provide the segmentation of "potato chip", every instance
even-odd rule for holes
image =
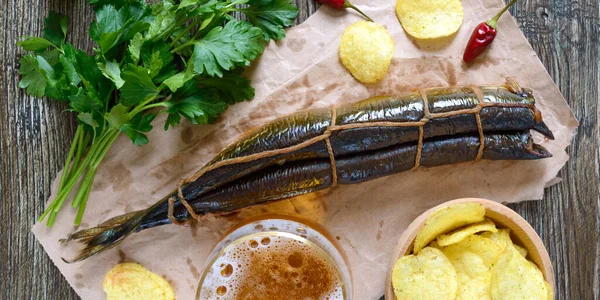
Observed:
[[[396,14],[402,26],[407,33],[412,36],[419,39],[434,39],[449,36],[457,32],[463,21],[464,13],[461,0],[397,0],[396,5]]]
[[[500,229],[496,232],[485,232],[480,235],[483,237],[489,238],[498,244],[504,252],[504,248],[508,245],[511,245],[516,248],[516,249],[523,257],[527,257],[527,250],[520,246],[513,243],[510,237],[510,229]]]
[[[524,258],[527,257],[527,253],[528,253],[526,249],[525,248],[515,244],[513,244],[513,245],[519,254],[521,254]]]
[[[456,243],[461,241],[468,236],[480,232],[485,231],[496,232],[497,230],[495,225],[490,219],[485,219],[484,221],[472,224],[455,230],[449,233],[438,236],[436,240],[440,246],[447,246],[451,244]]]
[[[514,247],[506,247],[504,251],[492,269],[491,286],[491,295],[494,300],[510,299],[513,300],[526,299],[530,300],[543,299],[548,299],[547,283],[544,280],[542,272],[537,267],[537,266],[520,255]]]
[[[422,248],[436,238],[438,235],[449,232],[463,226],[483,221],[485,213],[485,209],[481,204],[473,202],[465,202],[442,208],[435,211],[428,217],[424,225],[418,233],[415,239],[413,249],[415,254],[419,252]]]
[[[503,251],[507,244],[512,244],[512,241],[510,237],[510,230],[508,229],[499,229],[495,232],[485,232],[481,234],[480,235],[480,236],[491,239],[493,241],[499,245],[502,249]]]
[[[123,263],[117,265],[106,274],[103,285],[103,288],[107,295],[106,300],[145,300],[149,299],[158,300],[174,300],[175,298],[173,289],[163,278],[151,272],[142,266],[136,263]]]
[[[457,281],[456,272],[449,260],[440,250],[430,247],[425,247],[418,254],[405,256],[401,257],[395,264],[392,273],[392,283],[397,300],[410,299],[414,300],[421,299],[435,299],[439,300],[450,299],[455,299],[457,290]]]
[[[457,270],[458,286],[456,300],[491,300],[490,286],[491,276],[491,272],[487,272],[475,277],[470,277],[464,273],[460,273],[460,270]]]
[[[481,275],[490,271],[490,269],[500,256],[502,252],[501,248],[495,243],[489,239],[481,237],[477,235],[471,235],[462,240],[463,241],[445,247],[441,247],[441,251],[446,255],[456,270],[460,270],[471,277],[476,277]]]
[[[358,81],[365,83],[374,83],[381,80],[386,74],[392,58],[394,50],[394,43],[391,36],[385,28],[377,23],[364,21],[360,21],[353,24],[346,29],[342,36],[339,51],[339,56],[342,63]]]

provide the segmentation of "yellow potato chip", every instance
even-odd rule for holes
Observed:
[[[510,229],[500,229],[496,232],[485,232],[480,235],[483,237],[489,238],[498,244],[504,252],[504,248],[508,245],[512,245],[523,257],[527,257],[527,250],[520,246],[513,243],[510,237]]]
[[[385,28],[377,23],[364,21],[360,21],[353,24],[346,29],[341,38],[341,42],[339,50],[339,56],[342,63],[358,81],[365,83],[374,83],[381,80],[386,74],[392,58],[394,50],[394,43],[391,36]]]
[[[412,36],[419,39],[431,39],[449,36],[457,32],[463,21],[464,12],[461,0],[397,0],[396,5],[396,14],[402,26],[407,33]]]
[[[512,241],[510,237],[510,229],[506,229],[502,228],[504,229],[499,229],[495,232],[485,232],[480,234],[480,236],[491,239],[493,241],[497,244],[504,250],[504,249],[508,244],[512,244]]]
[[[472,224],[455,230],[447,234],[443,234],[437,237],[437,241],[438,245],[443,246],[447,246],[451,244],[456,243],[461,241],[468,236],[472,235],[479,232],[485,231],[496,232],[497,230],[495,225],[490,219],[485,219],[484,221]]]
[[[486,238],[481,237],[477,235],[471,235],[462,240],[463,241],[445,247],[441,247],[441,251],[446,255],[456,270],[461,270],[461,272],[466,274],[471,277],[476,277],[481,275],[490,271],[490,269],[500,256],[502,254],[502,250],[497,244]]]
[[[440,250],[431,247],[427,247],[415,255],[402,256],[395,264],[392,273],[392,283],[397,300],[409,299],[413,300],[424,299],[434,299],[438,300],[451,299],[455,299],[457,290],[457,281],[456,272],[449,260]]]
[[[490,286],[491,276],[491,272],[487,272],[475,277],[471,277],[457,270],[458,284],[458,288],[457,293],[456,300],[491,300]]]
[[[544,280],[542,272],[537,268],[537,266],[520,255],[514,247],[506,247],[504,251],[492,269],[491,286],[491,291],[492,299],[497,300],[509,299],[513,300],[526,299],[531,300],[544,299],[548,299],[548,294],[547,285]]]
[[[440,248],[442,252],[446,255],[454,267],[457,273],[458,285],[457,295],[456,299],[468,300],[475,299],[491,299],[490,292],[491,268],[494,260],[493,256],[497,254],[499,256],[501,252],[500,247],[490,240],[474,235],[472,235],[459,242],[446,247],[440,247],[434,240],[431,244]]]
[[[466,202],[453,205],[436,210],[428,217],[424,225],[418,233],[415,239],[413,250],[415,254],[437,237],[438,235],[449,232],[463,226],[483,221],[485,213],[485,209],[481,204],[473,202]]]
[[[151,272],[142,266],[136,263],[123,263],[117,265],[106,274],[103,285],[103,288],[107,295],[106,300],[145,300],[149,299],[158,300],[174,300],[175,298],[173,289],[163,278]]]
[[[527,257],[527,253],[528,253],[526,249],[525,248],[515,244],[513,244],[513,245],[519,254],[520,254],[524,257]]]

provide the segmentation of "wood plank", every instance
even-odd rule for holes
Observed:
[[[598,200],[598,167],[599,161],[598,130],[598,104],[599,54],[597,46],[599,37],[598,24],[598,1],[544,1],[520,1],[511,12],[515,15],[525,35],[572,108],[581,125],[568,152],[571,158],[559,175],[564,179],[561,183],[546,190],[543,201],[522,203],[510,206],[528,220],[540,235],[547,247],[554,266],[557,279],[556,299],[593,299],[598,296],[598,241],[599,237],[598,222],[599,209]]]
[[[43,206],[50,193],[50,186],[56,174],[61,168],[74,132],[73,116],[63,111],[66,107],[55,102],[27,97],[18,87],[18,58],[21,54],[14,44],[18,36],[27,35],[40,36],[44,18],[50,9],[69,15],[70,40],[80,47],[90,50],[92,45],[86,33],[93,14],[86,0],[0,0],[0,109],[0,192],[2,196],[0,222],[0,299],[78,299],[76,295],[45,254],[30,232],[31,226],[43,210]],[[557,274],[557,299],[600,299],[599,272],[600,244],[599,240],[600,222],[599,174],[600,150],[598,144],[600,137],[598,123],[600,108],[597,104],[599,93],[599,6],[598,0],[580,0],[567,2],[559,0],[518,1],[511,11],[519,22],[524,33],[573,109],[581,125],[572,147],[568,150],[572,158],[561,172],[563,182],[546,190],[544,201],[510,205],[533,225],[547,246]],[[311,0],[294,0],[301,11],[296,23],[301,23],[319,7]]]

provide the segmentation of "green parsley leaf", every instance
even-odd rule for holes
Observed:
[[[88,85],[92,85],[100,81],[104,78],[101,72],[98,68],[96,58],[80,50],[76,50],[74,53],[68,52],[70,53],[65,52],[65,57],[68,57],[69,61],[73,63],[74,68],[75,68],[80,79],[86,81]]]
[[[110,49],[124,42],[133,38],[136,33],[144,31],[149,28],[150,24],[149,22],[151,13],[151,9],[146,4],[140,3],[128,3],[118,10],[112,5],[105,5],[96,11],[96,22],[92,23],[90,30],[90,35],[93,40],[98,43],[100,49],[103,53],[107,53]]]
[[[44,93],[47,83],[44,76],[40,73],[36,56],[32,54],[28,54],[20,59],[20,67],[19,72],[22,76],[22,78],[18,84],[20,88],[26,88],[27,94],[32,95],[38,97],[43,97]]]
[[[163,81],[163,84],[167,86],[172,92],[174,92],[181,87],[187,82],[194,77],[193,68],[193,66],[189,65],[188,65],[185,71],[176,74]]]
[[[251,0],[246,3],[250,6],[241,10],[248,18],[249,21],[255,26],[259,27],[263,32],[265,40],[269,41],[270,39],[279,40],[285,37],[284,27],[290,27],[293,23],[293,19],[297,17],[298,13],[298,8],[293,4],[291,0]]]
[[[163,0],[163,2],[156,4],[153,8],[153,13],[154,18],[149,28],[144,37],[144,40],[151,41],[156,38],[160,37],[166,32],[168,32],[168,29],[176,24],[176,13],[175,6],[172,2],[167,0]]]
[[[181,1],[178,7],[178,9],[186,8],[186,7],[198,4],[199,1],[197,0],[184,0],[182,1]]]
[[[197,6],[193,10],[189,11],[189,7],[188,10],[188,15],[193,16],[202,15],[210,13],[219,13],[223,11],[230,1],[214,0],[185,0],[180,3],[178,9],[182,9],[193,5]],[[243,4],[243,1],[235,1],[239,4]]]
[[[63,53],[58,57],[63,67],[64,72],[68,79],[70,85],[77,86],[81,82],[81,78],[79,77],[78,72],[75,66],[77,64],[76,51],[71,44],[68,43],[63,46]]]
[[[55,45],[60,46],[62,45],[66,37],[67,29],[67,20],[66,16],[54,12],[50,12],[48,16],[45,20],[44,37]]]
[[[50,86],[54,86],[56,82],[54,69],[43,56],[39,55],[29,54],[30,55],[23,56],[20,61],[20,68],[19,73],[23,76],[19,83],[19,88],[26,88],[26,90],[29,95],[33,95],[39,97],[46,95],[46,89]],[[53,56],[48,53],[46,54],[50,59]]]
[[[43,57],[37,54],[36,58],[38,63],[38,70],[44,77],[49,86],[54,86],[56,83],[54,69],[47,60]]]
[[[202,75],[197,78],[197,84],[204,89],[216,94],[228,104],[234,104],[234,103],[252,99],[255,95],[255,91],[251,84],[250,80],[242,75],[243,68],[238,68],[224,73],[222,78],[215,78]]]
[[[152,78],[156,76],[159,72],[163,66],[163,61],[160,55],[162,53],[158,52],[153,52],[148,66],[150,71],[150,75]]]
[[[67,76],[61,71],[59,71],[59,67],[55,69],[55,74],[61,74],[61,76],[56,80],[56,84],[53,86],[47,86],[45,90],[45,95],[50,98],[65,102],[68,101],[70,96],[78,94],[79,90],[76,86],[70,85]]]
[[[125,82],[120,90],[121,92],[120,102],[128,106],[135,105],[150,98],[158,95],[159,90],[154,84],[149,74],[149,70],[143,67],[130,64],[121,72],[121,77]]]
[[[160,83],[165,79],[176,73],[177,73],[176,66],[170,62],[173,62],[174,56],[170,51],[170,45],[162,43],[157,43],[150,46],[144,47],[142,53],[142,58],[143,66],[149,70],[150,70],[150,75],[154,82]],[[155,77],[160,74],[165,74],[165,72],[170,74],[166,77],[161,76],[160,80],[156,80]]]
[[[209,26],[216,15],[214,14],[216,13],[208,13],[203,15],[203,20],[198,29],[198,30],[202,30]]]
[[[165,131],[169,129],[169,127],[174,127],[180,124],[181,120],[181,115],[177,113],[173,113],[169,114],[165,122],[164,129]]]
[[[133,37],[129,44],[128,49],[130,56],[133,62],[133,64],[137,64],[139,62],[140,56],[140,52],[144,41],[143,38],[142,34],[138,32]]]
[[[90,55],[80,50],[76,50],[65,44],[64,51],[64,56],[61,60],[66,69],[67,65],[74,70],[87,91],[87,95],[95,98],[99,101],[104,101],[114,89],[114,86],[112,82],[104,76],[98,67],[96,57]],[[72,80],[77,80],[72,73],[67,76]]]
[[[114,82],[117,88],[121,88],[125,82],[124,81],[121,77],[120,75],[121,71],[119,65],[116,61],[109,61],[105,63],[99,62],[97,63],[98,67],[101,71],[104,76]]]
[[[169,114],[164,127],[166,131],[170,125],[172,127],[179,124],[180,120],[180,115],[184,117],[193,124],[206,124],[214,122],[221,113],[229,106],[214,93],[200,88],[193,81],[189,81],[174,94],[170,101],[166,102],[167,110]]]
[[[78,94],[69,96],[70,104],[74,111],[83,112],[90,112],[99,110],[103,109],[103,103],[98,100],[83,93]]]
[[[135,145],[140,146],[148,143],[149,141],[146,135],[141,132],[149,132],[154,127],[150,124],[157,115],[150,113],[142,116],[142,114],[137,114],[132,120],[120,127],[120,130],[126,134],[133,142]]]
[[[77,115],[77,119],[93,128],[95,128],[99,126],[99,123],[96,121],[91,113],[80,113]]]
[[[163,82],[172,92],[175,92],[178,88],[182,87],[184,83],[190,79],[192,79],[187,76],[185,72],[181,72],[172,76]]]
[[[243,21],[231,20],[223,27],[218,26],[208,32],[206,36],[195,43],[193,53],[191,59],[194,65],[194,71],[199,74],[206,74],[221,77],[223,76],[223,70],[230,70],[238,66],[247,66],[264,51],[265,44],[262,32],[259,28],[255,27],[248,23]]]
[[[17,43],[17,46],[21,46],[24,50],[38,52],[36,53],[42,52],[48,48],[49,46],[53,46],[54,44],[48,40],[43,38],[35,37],[26,37],[26,39]]]
[[[120,103],[114,106],[113,106],[109,113],[105,113],[105,118],[109,125],[114,128],[119,128],[129,121],[127,116],[128,108]]]

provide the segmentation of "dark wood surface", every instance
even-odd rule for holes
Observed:
[[[510,206],[528,220],[540,235],[548,249],[557,275],[556,299],[600,299],[600,209],[599,184],[600,136],[598,122],[600,111],[598,104],[600,55],[599,43],[600,9],[598,0],[520,0],[511,10],[529,41],[572,108],[580,125],[571,147],[567,149],[572,158],[560,173],[563,181],[545,191],[544,201],[527,202]],[[14,45],[17,37],[26,35],[39,36],[43,25],[43,19],[51,9],[69,16],[70,40],[80,47],[92,49],[86,33],[93,14],[86,0],[0,0],[0,200],[0,299],[78,299],[76,295],[46,255],[30,230],[35,220],[41,213],[55,175],[61,168],[74,132],[74,117],[59,103],[28,97],[18,87],[18,59],[22,53]],[[311,0],[295,0],[300,9],[299,24],[318,8]]]

